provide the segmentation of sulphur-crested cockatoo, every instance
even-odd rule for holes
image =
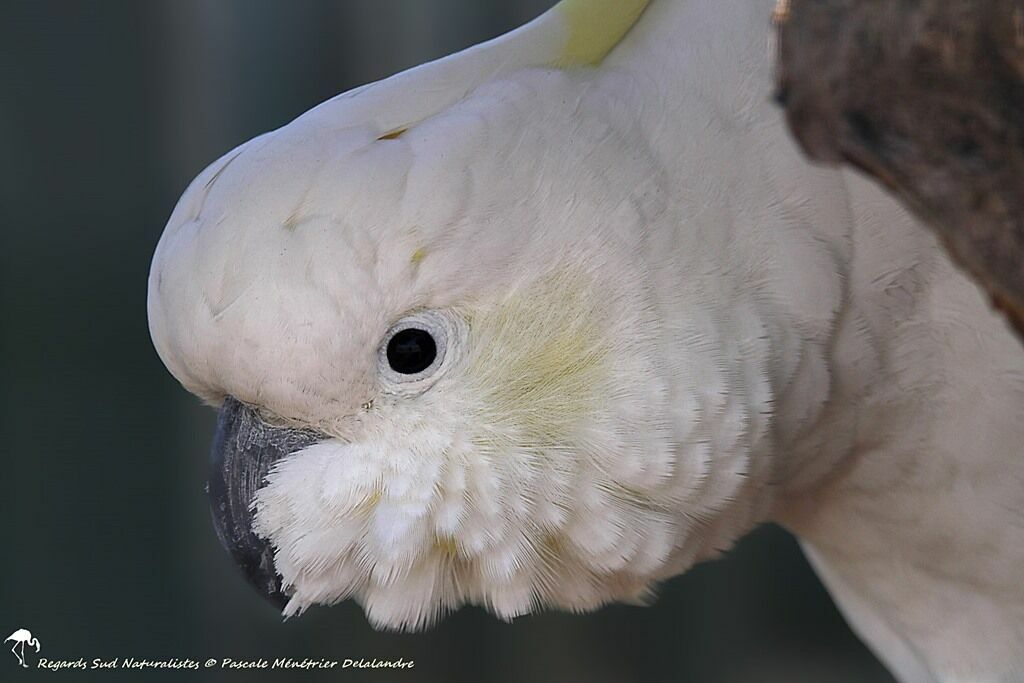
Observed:
[[[505,619],[550,606],[582,612],[616,600],[645,600],[657,583],[719,553],[759,523],[774,519],[794,531],[853,626],[903,681],[1024,681],[1024,352],[975,286],[953,267],[929,234],[872,184],[849,173],[809,166],[796,150],[771,99],[771,0],[566,0],[519,31],[339,96],[222,157],[197,177],[175,208],[154,255],[147,298],[152,336],[162,360],[185,388],[221,408],[209,485],[218,534],[255,584],[292,614],[352,597],[377,627],[418,630],[465,603],[480,604]]]

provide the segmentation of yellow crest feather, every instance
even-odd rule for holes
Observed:
[[[554,8],[565,20],[569,34],[567,42],[552,64],[558,67],[597,64],[619,43],[637,21],[650,0],[563,0]]]

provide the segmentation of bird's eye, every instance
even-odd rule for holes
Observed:
[[[411,375],[419,373],[429,368],[437,356],[437,346],[435,340],[428,331],[414,327],[410,327],[397,332],[387,344],[386,355],[390,368],[398,373],[405,375]]]
[[[379,369],[384,391],[402,393],[416,393],[423,391],[451,365],[455,357],[454,351],[464,337],[462,321],[455,315],[447,311],[437,310],[424,310],[409,315],[394,323],[384,338],[379,349]]]

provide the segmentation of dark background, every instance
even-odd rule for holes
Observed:
[[[183,391],[163,368],[149,341],[145,305],[149,259],[172,207],[190,179],[219,155],[341,91],[502,33],[544,11],[551,0],[278,0],[115,0],[71,2],[0,0],[0,505],[2,564],[0,579],[0,636],[27,627],[42,641],[42,656],[54,659],[101,658],[414,658],[413,671],[262,672],[234,677],[424,681],[536,681],[831,682],[892,680],[850,632],[803,559],[793,538],[773,527],[748,536],[730,557],[669,581],[653,608],[611,607],[590,615],[543,614],[505,624],[477,609],[464,609],[424,635],[374,633],[353,603],[318,609],[285,623],[250,590],[220,548],[211,529],[203,487],[214,414]],[[0,651],[0,679],[48,676],[109,680],[105,672],[21,672],[9,653]],[[221,680],[221,671],[151,673],[147,678]]]

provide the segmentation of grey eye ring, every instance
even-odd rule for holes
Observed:
[[[441,376],[451,364],[453,352],[463,338],[461,321],[452,313],[439,310],[421,310],[405,316],[393,323],[385,335],[378,350],[378,363],[380,376],[385,390],[392,393],[418,393],[424,390]]]

